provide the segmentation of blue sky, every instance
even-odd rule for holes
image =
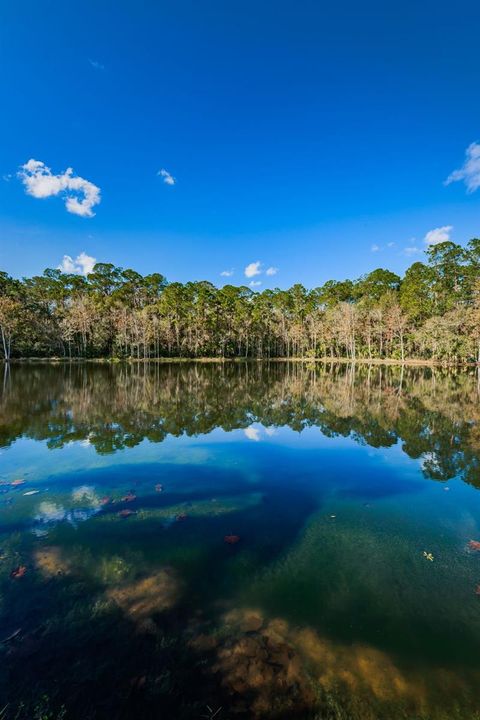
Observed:
[[[462,243],[480,233],[480,136],[479,48],[480,4],[476,1],[410,0],[400,3],[347,0],[333,3],[305,0],[190,0],[146,2],[87,0],[83,3],[22,1],[0,5],[0,75],[3,111],[0,115],[0,268],[16,276],[30,275],[58,265],[67,254],[79,272],[88,267],[88,261],[75,262],[80,253],[144,272],[161,271],[170,280],[206,279],[216,283],[261,283],[259,289],[301,282],[311,288],[330,278],[356,277],[380,265],[401,272],[415,259],[422,259],[428,231],[445,229],[428,237],[434,241],[446,236]],[[245,267],[257,261],[259,273],[245,276]],[[452,172],[464,168],[447,186],[445,182]]]

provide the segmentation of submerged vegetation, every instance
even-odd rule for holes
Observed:
[[[322,286],[308,291],[299,283],[287,290],[274,289],[257,292],[246,286],[226,285],[219,289],[209,282],[168,283],[161,274],[143,275],[99,262],[86,277],[49,269],[41,276],[16,280],[0,272],[0,326],[1,352],[6,360],[15,357],[115,357],[119,358],[196,357],[326,357],[416,359],[453,362],[480,361],[480,239],[472,239],[465,248],[450,241],[431,246],[427,252],[427,262],[414,262],[402,278],[391,271],[379,268],[355,281],[328,281]]]

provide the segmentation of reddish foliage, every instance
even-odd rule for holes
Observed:
[[[227,535],[224,537],[224,541],[228,544],[233,545],[239,542],[240,540],[240,536],[236,535]]]
[[[10,576],[13,579],[18,579],[23,577],[27,572],[27,567],[22,565],[18,565],[15,569],[11,571]]]
[[[24,484],[25,482],[25,480],[21,479],[15,479],[9,484],[13,487],[19,486]]]
[[[475,594],[480,596],[480,585],[477,585],[475,592]]]
[[[102,505],[106,505],[111,503],[111,498],[107,496],[105,496],[101,498],[100,502]]]
[[[480,542],[475,540],[470,540],[468,544],[469,548],[476,551],[480,551]]]

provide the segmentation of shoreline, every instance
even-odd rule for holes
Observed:
[[[12,358],[8,361],[2,358],[1,363],[5,365],[12,364],[55,364],[59,365],[70,364],[144,364],[148,363],[171,364],[195,363],[202,364],[214,363],[218,364],[233,363],[285,363],[324,364],[376,365],[422,367],[469,368],[480,367],[480,363],[473,361],[452,361],[408,358],[403,360],[392,358],[376,358],[318,357],[314,358],[304,357],[290,357],[260,358],[234,357],[230,358],[214,357],[201,357],[197,358],[175,357],[141,358],[85,358],[77,357],[73,358],[53,357],[23,357],[21,358]]]

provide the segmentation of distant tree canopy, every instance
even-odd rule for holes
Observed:
[[[309,291],[298,283],[287,290],[275,289],[256,292],[246,286],[226,285],[219,289],[208,281],[169,283],[159,272],[143,276],[133,270],[120,268],[108,263],[98,263],[86,277],[49,268],[40,276],[17,280],[0,271],[0,357],[34,356],[147,358],[161,357],[287,357],[412,358],[457,361],[480,361],[480,239],[471,239],[466,248],[449,241],[428,248],[426,262],[414,262],[402,278],[387,269],[379,268],[355,280],[331,281]]]

